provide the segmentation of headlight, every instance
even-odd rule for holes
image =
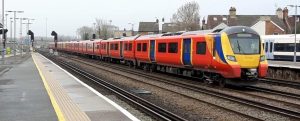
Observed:
[[[229,55],[227,55],[227,58],[228,60],[236,62],[236,60],[235,56]]]
[[[260,62],[267,60],[266,59],[265,55],[261,55],[263,56],[260,56]]]

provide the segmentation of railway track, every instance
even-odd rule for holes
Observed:
[[[249,86],[244,88],[255,91],[267,93],[271,94],[278,95],[286,97],[300,100],[300,95],[298,94],[284,92],[271,89],[263,88],[255,86]]]
[[[275,95],[278,95],[290,98],[292,98],[300,100],[300,95],[298,94],[291,93],[279,91],[271,89],[263,88],[255,86],[248,86],[244,88],[246,88],[246,89],[259,92],[267,93]],[[117,67],[109,63],[97,63],[107,67],[112,68],[119,70],[122,68],[118,67]],[[130,70],[126,72],[141,76],[146,77],[144,76],[143,75],[143,74],[131,72],[131,70]],[[88,60],[89,62],[93,63],[96,61],[92,60]],[[288,83],[284,83],[286,82],[292,83],[288,81],[286,81],[281,83],[289,84]],[[297,82],[293,82],[293,84],[297,84]],[[87,61],[87,59],[84,59],[84,61]],[[300,82],[299,84],[299,89],[300,87]],[[76,58],[79,59],[81,58]],[[295,86],[297,85],[292,85]]]
[[[66,62],[60,61],[55,60],[57,59],[51,58],[49,59],[53,60],[56,64],[58,61],[58,64],[70,70],[78,75],[79,75],[93,82],[99,86],[103,87],[117,95],[119,97],[123,99],[136,107],[149,115],[150,115],[158,119],[158,120],[173,121],[187,121],[187,120],[173,113],[168,111],[149,102],[135,95],[116,86],[89,73],[77,67]],[[49,56],[43,55],[45,56],[49,58]]]
[[[290,110],[276,107],[271,105],[265,104],[258,102],[252,101],[247,99],[236,97],[226,94],[225,94],[210,90],[197,86],[189,84],[176,82],[174,81],[156,77],[150,76],[147,74],[137,73],[131,70],[126,69],[114,66],[111,66],[111,64],[100,63],[96,63],[103,66],[111,68],[118,70],[122,70],[124,72],[136,75],[154,80],[159,81],[176,86],[184,88],[195,91],[201,93],[209,95],[223,99],[238,103],[244,105],[250,106],[253,107],[267,111],[279,114],[285,116],[297,119],[300,119],[300,113]],[[88,64],[86,65],[95,66],[88,63],[86,62],[77,58],[74,60],[80,61],[83,63]],[[116,72],[111,72],[114,73]]]
[[[262,83],[272,84],[285,86],[292,87],[298,89],[300,89],[300,83],[298,82],[289,81],[283,80],[279,80],[268,78],[261,78],[258,80]]]

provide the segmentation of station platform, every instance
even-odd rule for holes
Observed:
[[[296,62],[295,64],[295,62],[287,61],[278,61],[268,60],[269,67],[282,67],[294,69],[300,69],[300,62]]]
[[[133,120],[137,121],[138,119],[121,107],[81,81],[40,54],[36,53],[31,53],[27,59],[20,63],[16,64],[5,71],[0,71],[0,121],[78,121],[126,121]]]

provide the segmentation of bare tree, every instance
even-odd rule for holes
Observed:
[[[93,32],[93,28],[92,27],[84,26],[82,27],[81,27],[77,29],[77,34],[82,38],[80,39],[86,40],[90,39],[92,36]]]
[[[96,30],[99,37],[99,38],[103,39],[107,39],[111,37],[114,37],[114,31],[115,31],[117,27],[110,24],[105,20],[103,19],[96,18]]]
[[[171,21],[171,22],[176,24],[179,30],[191,31],[195,30],[199,30],[200,28],[199,22],[200,22],[199,8],[199,4],[197,2],[193,1],[191,2],[189,2],[180,7],[175,14],[173,14]]]

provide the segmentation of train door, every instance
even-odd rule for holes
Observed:
[[[150,40],[150,57],[151,61],[155,61],[155,40]]]
[[[273,55],[274,47],[274,40],[265,40],[265,45],[264,43],[265,47],[265,52],[267,59],[274,59],[274,53]]]
[[[121,40],[120,45],[120,57],[123,58],[123,42]]]
[[[191,39],[189,38],[187,39],[183,39],[183,51],[182,58],[184,65],[191,65],[191,59],[190,61],[191,53]]]
[[[93,41],[92,46],[92,52],[95,56],[96,55],[95,52],[95,43]]]
[[[107,42],[106,45],[106,52],[109,57],[109,48],[110,50],[109,42]]]

